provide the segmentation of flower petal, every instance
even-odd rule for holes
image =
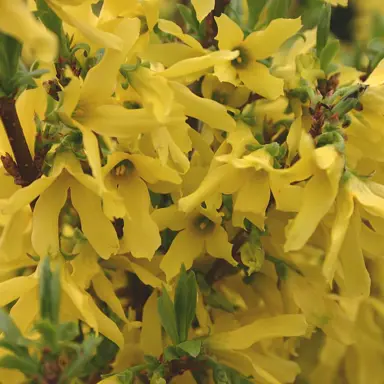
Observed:
[[[40,257],[50,256],[55,257],[59,254],[60,245],[59,244],[59,215],[67,199],[67,193],[69,186],[67,177],[63,176],[56,179],[52,185],[41,194],[35,206],[33,214],[32,241],[33,248]]]
[[[200,120],[210,126],[210,127],[226,131],[230,131],[235,130],[236,126],[235,120],[229,115],[226,108],[222,105],[212,100],[196,96],[189,88],[176,82],[172,82],[171,85],[175,93],[176,101],[183,105],[185,108],[185,114]]]
[[[119,248],[119,241],[117,237],[116,232],[112,224],[103,213],[101,200],[98,196],[82,186],[76,181],[71,181],[71,197],[73,205],[80,216],[82,231],[101,258],[108,259],[111,255],[116,254]]]
[[[237,48],[242,43],[244,36],[243,32],[239,26],[231,19],[227,15],[223,13],[220,17],[216,17],[215,20],[217,24],[218,29],[218,33],[216,39],[218,42],[219,49],[224,50],[233,50]]]
[[[130,251],[135,258],[142,258],[151,259],[161,244],[161,239],[159,234],[159,230],[155,222],[152,218],[149,212],[150,206],[150,199],[148,189],[144,181],[137,177],[133,177],[119,181],[119,190],[124,200],[128,215],[124,219],[124,236],[122,240],[122,249]]]
[[[97,296],[108,305],[117,316],[121,319],[126,322],[127,320],[125,313],[120,301],[116,295],[113,286],[111,282],[105,275],[103,271],[102,271],[96,275],[92,278],[93,289],[95,290]]]
[[[192,4],[196,12],[196,15],[199,22],[203,22],[201,21],[214,9],[215,5],[215,0],[191,0]]]
[[[204,244],[203,238],[197,236],[193,233],[187,230],[180,231],[173,241],[168,251],[165,255],[160,265],[160,267],[166,274],[167,281],[169,281],[179,273],[182,264],[184,264],[187,270],[191,268],[194,260],[202,253]]]
[[[284,81],[281,79],[279,79],[270,74],[269,69],[264,65],[257,62],[249,63],[245,69],[239,69],[238,72],[239,77],[246,87],[262,96],[271,100],[275,100],[276,99],[284,94],[283,89],[284,85]]]
[[[236,266],[237,262],[233,259],[232,254],[232,244],[229,243],[228,239],[228,235],[224,228],[217,224],[212,234],[208,235],[205,240],[205,244],[207,253],[216,258],[224,259],[229,263]]]
[[[0,307],[3,307],[25,294],[37,286],[38,280],[33,276],[18,276],[20,277],[15,277],[0,283]]]
[[[254,59],[258,60],[268,58],[274,54],[286,40],[298,32],[302,26],[300,17],[295,19],[275,19],[269,24],[265,30],[254,32],[249,35],[244,41],[243,46],[252,56]]]
[[[156,209],[152,214],[152,219],[156,222],[158,226],[160,231],[164,230],[164,229],[168,228],[174,231],[179,231],[183,229],[187,226],[186,214],[178,209],[177,205],[173,205],[164,208]]]
[[[207,344],[209,348],[221,350],[243,350],[249,348],[254,344],[262,340],[267,339],[281,337],[291,337],[304,335],[308,327],[304,315],[287,314],[274,317],[259,319],[248,325],[239,328],[233,331],[214,334],[207,339]]]
[[[163,350],[162,330],[161,325],[160,319],[158,311],[157,306],[158,295],[155,289],[151,295],[145,303],[143,311],[142,327],[140,337],[140,346],[143,351],[145,355],[160,356]]]

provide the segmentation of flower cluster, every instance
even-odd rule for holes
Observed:
[[[376,19],[374,33],[363,24],[381,11],[380,1],[358,1],[361,11],[356,21],[356,46],[342,44],[329,32],[333,6],[347,6],[347,0],[288,1],[193,0],[176,6],[167,0],[35,0],[0,0],[0,307],[5,307],[21,335],[34,335],[44,321],[44,281],[48,259],[59,275],[60,304],[55,322],[78,323],[84,335],[99,335],[103,340],[92,366],[78,374],[76,368],[65,369],[72,355],[64,354],[67,360],[36,371],[9,358],[20,351],[9,340],[9,326],[0,325],[6,337],[0,340],[0,383],[104,383],[340,383],[382,383],[384,375],[384,108],[383,20]]]

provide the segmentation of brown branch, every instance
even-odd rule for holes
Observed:
[[[30,184],[38,178],[38,171],[35,165],[28,147],[16,110],[16,100],[12,98],[0,97],[0,117],[2,121],[14,155],[21,181],[22,186],[26,186]]]

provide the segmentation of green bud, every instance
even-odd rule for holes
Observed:
[[[340,48],[340,44],[338,40],[332,40],[334,41],[329,41],[322,51],[321,50],[320,59],[320,63],[321,69],[326,73],[330,72],[329,71],[330,65],[332,61],[337,54]]]
[[[252,274],[252,273],[260,271],[263,265],[265,259],[265,255],[264,250],[259,246],[248,242],[244,244],[240,249],[240,253],[241,259],[243,264],[248,267],[248,272],[247,270],[248,275]]]

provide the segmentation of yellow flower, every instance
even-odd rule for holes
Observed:
[[[177,184],[181,184],[181,179],[177,172],[170,168],[161,164],[160,160],[139,154],[128,154],[116,152],[109,157],[107,165],[103,168],[103,172],[106,176],[106,184],[108,188],[113,189],[122,200],[123,208],[122,212],[117,212],[114,217],[124,217],[124,234],[121,240],[120,253],[132,252],[133,257],[151,259],[161,244],[159,229],[150,214],[150,198],[146,182],[150,184],[154,184],[161,181]],[[104,202],[108,207],[108,202],[104,198]]]
[[[154,125],[150,118],[142,111],[130,111],[115,103],[111,98],[116,86],[118,70],[139,36],[140,23],[138,19],[124,19],[118,25],[115,31],[117,36],[126,37],[123,50],[107,49],[100,63],[91,69],[88,73],[82,85],[80,78],[72,76],[70,84],[62,91],[63,101],[58,110],[58,114],[65,124],[77,128],[82,132],[84,148],[95,178],[101,183],[101,168],[99,150],[97,139],[92,131],[109,136],[118,136],[129,131],[133,135],[149,128]]]
[[[52,61],[55,58],[57,50],[57,38],[52,32],[47,30],[34,16],[29,10],[27,5],[24,0],[0,0],[0,31],[10,35],[24,44],[24,47],[29,55],[43,61],[48,62]]]
[[[70,154],[60,153],[56,155],[55,163],[50,175],[37,180],[27,187],[16,191],[1,207],[1,213],[6,214],[12,214],[19,211],[39,196],[33,213],[32,244],[35,251],[41,258],[49,255],[56,256],[60,251],[58,221],[59,215],[67,199],[68,190],[70,190],[72,204],[80,216],[82,231],[101,258],[107,258],[117,253],[120,245],[114,228],[103,212],[101,199],[98,195],[98,185],[94,178],[88,175],[84,174],[78,161]]]
[[[231,254],[232,245],[228,241],[228,236],[225,230],[221,225],[221,216],[214,208],[199,208],[188,214],[178,211],[177,206],[173,205],[169,207],[156,210],[152,215],[161,230],[168,228],[174,231],[179,231],[161,262],[160,267],[165,273],[168,281],[175,277],[179,273],[181,265],[184,263],[187,269],[191,268],[194,260],[203,253],[205,252],[214,257],[223,259],[234,265],[237,265]]]
[[[283,88],[284,84],[283,80],[276,78],[270,74],[268,67],[258,61],[260,61],[274,55],[282,44],[285,41],[299,31],[301,24],[300,18],[296,19],[278,19],[274,20],[262,31],[253,32],[244,39],[244,33],[237,24],[224,14],[216,18],[218,29],[217,39],[219,43],[220,50],[239,51],[238,57],[233,60],[222,63],[215,66],[215,75],[222,81],[226,81],[238,85],[240,81],[252,91],[264,97],[271,99],[276,99],[283,94]]]
[[[99,331],[114,342],[120,347],[123,345],[123,336],[115,323],[110,319],[97,307],[92,298],[85,290],[77,285],[71,276],[66,265],[59,260],[59,265],[61,269],[62,302],[60,310],[61,317],[68,321],[75,321],[79,319],[86,323],[97,332]],[[4,306],[17,299],[16,303],[12,308],[10,314],[17,325],[23,333],[29,331],[32,324],[38,315],[38,282],[39,268],[36,272],[28,276],[19,276],[0,283],[0,290],[1,294],[0,307]]]

